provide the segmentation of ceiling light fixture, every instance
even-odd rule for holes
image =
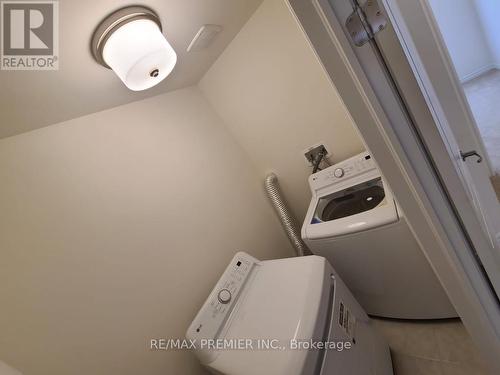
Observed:
[[[92,53],[98,63],[113,70],[128,88],[134,91],[144,90],[156,85],[169,75],[176,64],[177,56],[174,50],[162,33],[160,18],[155,12],[148,8],[140,6],[130,6],[119,10],[106,17],[95,30],[91,43]]]

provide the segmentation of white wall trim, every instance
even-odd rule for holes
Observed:
[[[497,64],[491,63],[480,68],[462,77],[460,77],[460,82],[463,84],[468,82],[490,71],[495,70],[500,70],[500,64]]]

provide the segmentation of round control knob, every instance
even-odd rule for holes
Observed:
[[[344,176],[344,170],[342,168],[338,168],[334,170],[334,176],[338,178],[340,178]]]
[[[231,292],[227,289],[221,289],[218,294],[218,299],[220,303],[225,304],[229,303],[231,299]]]

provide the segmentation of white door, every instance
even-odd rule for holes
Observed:
[[[291,7],[334,85],[338,90],[365,142],[375,158],[401,205],[417,238],[421,243],[426,255],[469,331],[496,373],[500,373],[498,354],[500,350],[500,252],[493,238],[499,224],[497,202],[491,199],[491,191],[483,191],[488,174],[482,175],[477,163],[469,159],[465,164],[457,154],[457,142],[452,131],[440,122],[441,117],[451,121],[449,110],[439,102],[441,93],[429,91],[415,66],[419,63],[406,44],[412,41],[401,38],[400,24],[395,22],[397,33],[391,22],[393,8],[389,9],[387,21],[380,32],[362,44],[363,32],[372,37],[372,25],[378,30],[377,19],[384,14],[384,7],[379,14],[376,6],[387,5],[389,0],[378,3],[373,0],[331,0],[288,0]],[[426,0],[395,0],[391,3],[419,4]],[[366,11],[370,13],[371,23],[367,24]],[[364,11],[360,8],[366,5],[373,7]],[[454,119],[459,119],[464,116],[457,112]],[[357,30],[351,27],[357,22],[360,26]],[[431,87],[435,82],[426,83]]]
[[[381,0],[380,5],[387,16],[389,27],[375,36],[375,41],[384,55],[384,60],[395,77],[404,96],[409,95],[416,89],[405,75],[406,65],[410,68],[422,95],[444,142],[447,151],[469,197],[473,203],[474,213],[468,211],[455,196],[454,202],[458,214],[468,232],[472,233],[475,229],[467,224],[469,216],[475,214],[491,244],[491,250],[477,248],[478,258],[485,269],[498,295],[500,295],[500,286],[499,282],[500,270],[500,204],[490,180],[491,170],[469,106],[461,85],[427,0]],[[408,100],[413,112],[422,110],[417,101]],[[425,121],[417,121],[417,125],[422,133],[426,134]],[[451,192],[455,189],[446,178],[442,181]],[[464,153],[474,151],[478,154],[464,159]]]
[[[398,18],[392,17],[402,3],[415,6],[420,1],[410,0],[381,0],[379,4],[374,0],[319,0],[318,4],[331,7],[339,20],[345,20],[342,24],[345,34],[350,37],[352,47],[389,118],[396,123],[409,124],[419,138],[432,166],[440,177],[443,186],[456,211],[457,217],[474,246],[478,261],[485,270],[498,296],[500,293],[500,207],[489,178],[489,169],[486,163],[478,163],[479,157],[462,158],[460,153],[481,149],[473,132],[472,118],[461,91],[452,85],[452,75],[447,77],[447,87],[440,82],[445,79],[444,72],[449,70],[445,60],[435,58],[442,55],[442,51],[430,50],[432,31],[427,34],[421,31],[427,27],[423,19],[418,20],[416,9],[411,9],[411,23],[416,29],[415,34],[411,34],[402,14]],[[374,33],[373,38],[369,38],[370,31],[366,32],[366,27],[380,27],[382,31]],[[425,57],[421,59],[414,38],[425,48]],[[456,136],[459,126],[462,144],[458,142]],[[446,170],[451,163],[455,171]],[[429,71],[436,72],[432,78]],[[406,26],[406,33],[401,30]],[[367,37],[364,44],[362,37]]]
[[[448,151],[474,205],[475,211],[492,243],[497,249],[500,238],[500,205],[490,180],[492,169],[488,162],[488,158],[466,98],[450,57],[432,13],[432,10],[427,0],[416,1],[402,0],[381,0],[380,2],[391,22],[395,27],[397,39],[384,35],[376,36],[377,42],[385,49],[394,49],[394,43],[399,42],[421,89],[434,119],[447,146]],[[478,155],[469,157],[464,161],[460,154],[476,151]],[[392,57],[388,62],[392,66],[401,63]],[[448,10],[453,15],[453,8]]]

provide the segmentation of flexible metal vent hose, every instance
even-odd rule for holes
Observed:
[[[306,254],[311,254],[306,244],[302,240],[299,228],[296,221],[292,215],[282,195],[278,181],[278,177],[273,173],[271,173],[265,177],[265,189],[271,203],[276,212],[289,239],[295,250],[297,256],[303,256]]]

